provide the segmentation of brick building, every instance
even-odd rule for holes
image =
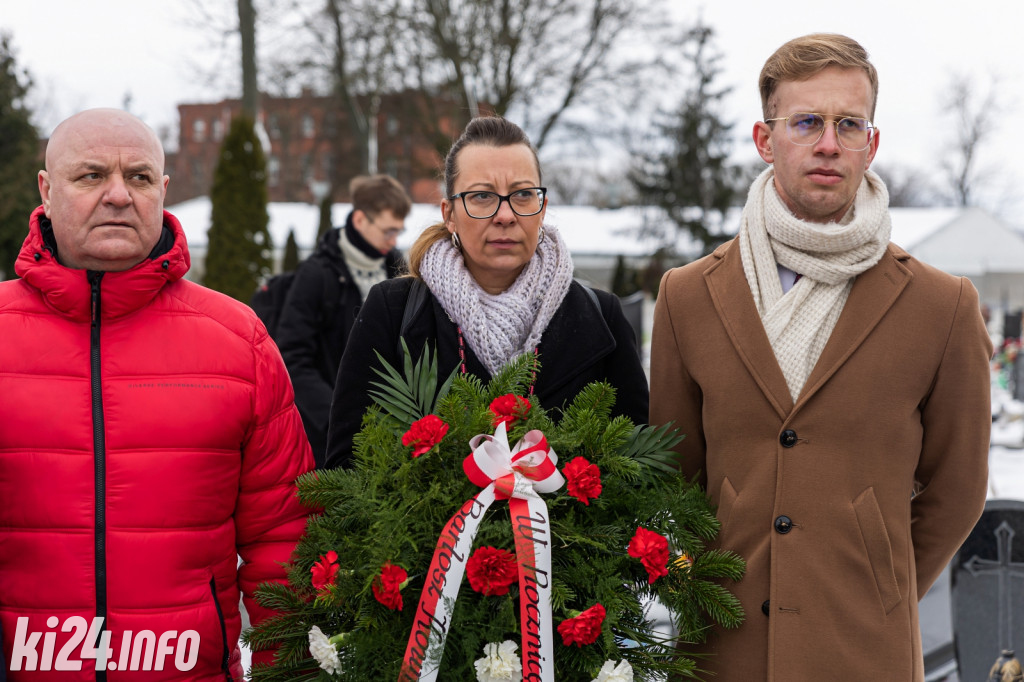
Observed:
[[[260,118],[271,147],[267,155],[269,201],[317,203],[315,193],[324,191],[333,184],[335,201],[348,201],[348,181],[361,172],[361,157],[348,121],[348,114],[335,98],[316,95],[306,89],[296,98],[260,96]],[[423,94],[407,92],[380,96],[376,117],[377,172],[390,174],[399,180],[417,203],[437,203],[440,198],[440,158],[435,147],[417,124],[427,103]],[[221,145],[233,117],[241,111],[241,99],[227,99],[214,103],[179,104],[179,150],[167,157],[167,170],[172,179],[168,189],[167,204],[172,205],[195,197],[209,195]],[[436,98],[429,102],[432,108],[441,110],[442,129],[453,141],[469,118],[454,103]],[[370,111],[369,101],[360,100],[362,111]]]

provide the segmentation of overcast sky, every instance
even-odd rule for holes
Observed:
[[[882,134],[877,164],[934,169],[954,135],[954,120],[943,116],[939,94],[953,72],[969,74],[985,92],[995,76],[1003,112],[997,133],[982,151],[981,164],[992,169],[984,202],[1024,228],[1024,166],[1020,126],[1012,123],[1024,116],[1024,4],[1018,0],[991,0],[984,2],[944,2],[913,0],[799,3],[791,0],[720,0],[703,3],[669,0],[682,18],[695,19],[699,14],[716,30],[716,45],[725,57],[721,84],[734,86],[726,115],[737,123],[737,159],[755,158],[749,132],[761,112],[756,83],[761,64],[774,49],[792,37],[816,31],[844,32],[864,44],[880,73],[880,93],[875,122]],[[130,94],[130,109],[156,128],[177,126],[177,103],[213,100],[239,94],[214,91],[197,76],[194,64],[224,57],[211,48],[217,37],[188,25],[196,20],[194,6],[187,0],[103,0],[94,4],[77,0],[49,0],[44,3],[0,0],[0,29],[11,33],[20,65],[29,68],[36,82],[37,121],[45,135],[61,119],[83,108],[102,106],[122,107]],[[208,5],[235,6],[229,0],[206,0]],[[234,63],[224,63],[222,69],[238,69]]]

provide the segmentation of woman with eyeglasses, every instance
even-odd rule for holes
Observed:
[[[520,127],[500,117],[474,118],[450,150],[444,162],[445,197],[441,202],[442,222],[425,229],[408,252],[410,276],[379,283],[370,292],[353,329],[341,363],[335,389],[328,440],[327,468],[348,465],[353,439],[369,401],[370,382],[378,380],[375,350],[393,367],[401,367],[399,336],[403,336],[414,358],[420,355],[426,341],[437,351],[439,373],[444,377],[455,367],[486,382],[514,357],[536,351],[541,365],[531,391],[547,410],[562,408],[590,381],[605,380],[617,388],[615,413],[630,417],[636,424],[648,421],[648,387],[633,334],[615,295],[589,289],[573,279],[572,259],[556,228],[543,223],[548,202],[536,151]]]

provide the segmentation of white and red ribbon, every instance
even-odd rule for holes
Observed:
[[[524,682],[554,682],[553,627],[550,602],[551,580],[550,528],[546,505],[538,493],[553,493],[565,483],[556,467],[557,457],[540,431],[530,431],[510,450],[504,422],[498,426],[493,435],[477,435],[469,442],[473,452],[464,460],[464,471],[471,482],[483,488],[478,494],[466,502],[447,523],[438,541],[417,609],[399,678],[400,682],[419,680],[428,682],[436,680],[453,609],[476,533],[485,513],[494,501],[508,499],[517,556],[520,596],[521,655]]]

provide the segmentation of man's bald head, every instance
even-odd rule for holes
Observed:
[[[66,119],[55,128],[48,140],[45,157],[45,168],[50,171],[62,154],[66,153],[68,146],[73,145],[75,140],[94,134],[97,127],[126,141],[134,140],[141,145],[151,145],[153,152],[159,160],[159,173],[163,176],[165,155],[161,142],[155,132],[139,118],[127,112],[111,108],[97,108],[79,112]]]
[[[134,115],[115,109],[92,109],[75,114],[56,127],[47,145],[44,170],[39,172],[39,187],[46,216],[51,220],[61,263],[71,268],[114,271],[128,269],[143,261],[159,240],[163,222],[163,205],[168,179],[164,174],[165,157],[161,143],[153,130]]]

